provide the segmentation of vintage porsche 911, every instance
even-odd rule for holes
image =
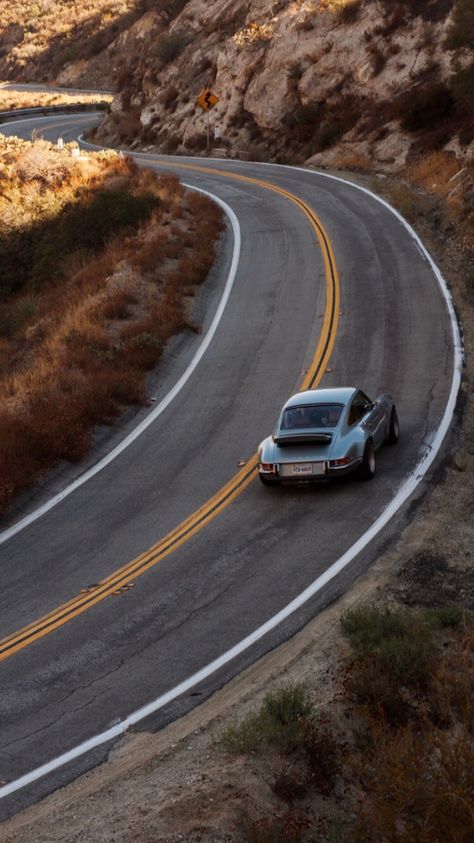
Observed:
[[[259,445],[259,475],[261,482],[267,485],[283,482],[322,480],[356,471],[362,479],[371,479],[375,472],[375,451],[385,443],[397,443],[399,436],[399,422],[396,407],[391,396],[385,393],[372,402],[359,388],[346,387],[302,391],[292,396],[283,407],[275,432]]]

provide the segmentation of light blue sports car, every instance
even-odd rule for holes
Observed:
[[[397,443],[399,436],[399,422],[396,407],[391,396],[385,393],[372,402],[360,389],[353,387],[345,387],[302,391],[291,397],[284,405],[274,433],[259,445],[259,475],[261,482],[267,485],[283,482],[315,481],[343,475],[355,471],[364,479],[371,479],[375,472],[375,451],[385,443]]]

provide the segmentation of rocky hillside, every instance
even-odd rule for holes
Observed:
[[[103,0],[93,2],[38,0],[33,5],[21,0],[0,0],[0,77],[41,81],[54,78],[62,85],[110,87],[119,91],[99,135],[104,142],[152,147],[165,152],[197,152],[205,146],[206,116],[196,104],[197,95],[208,85],[220,99],[210,116],[211,130],[218,129],[217,147],[228,147],[231,154],[246,157],[362,168],[397,169],[418,152],[451,148],[461,160],[470,154],[474,133],[474,0],[187,0]]]
[[[391,170],[404,164],[409,153],[451,147],[464,158],[474,137],[474,0],[294,0],[176,0],[172,2],[148,3],[149,10],[108,48],[111,65],[116,66],[120,92],[101,131],[102,140],[152,146],[164,152],[196,152],[205,145],[205,115],[196,104],[197,95],[208,85],[220,99],[210,116],[211,127],[220,129],[219,146],[228,146],[233,154],[279,161],[306,161],[362,168],[371,166]],[[74,81],[74,66],[69,67],[68,82]],[[121,71],[123,54],[130,59]]]

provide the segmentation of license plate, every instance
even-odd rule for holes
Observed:
[[[282,477],[309,476],[325,475],[325,462],[316,462],[314,463],[289,463],[280,465],[280,474]]]
[[[313,474],[313,464],[293,464],[292,467],[292,474],[298,474],[309,475]]]

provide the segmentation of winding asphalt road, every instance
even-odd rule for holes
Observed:
[[[321,385],[359,385],[372,396],[387,390],[396,397],[403,432],[398,446],[380,451],[375,479],[368,484],[355,481],[305,488],[265,489],[254,478],[222,511],[168,555],[132,581],[133,587],[107,597],[65,624],[5,657],[1,664],[0,699],[1,712],[0,779],[8,783],[106,729],[174,687],[236,645],[287,605],[339,559],[378,518],[429,449],[453,391],[453,372],[459,365],[450,313],[432,267],[400,220],[371,196],[344,182],[297,169],[238,162],[140,157],[158,170],[172,168],[188,183],[220,197],[236,213],[243,242],[233,288],[212,342],[182,390],[154,422],[118,457],[50,511],[1,544],[0,638],[11,636],[144,553],[214,496],[254,455],[259,441],[271,430],[283,400],[298,389],[311,365],[327,315],[327,272],[310,218],[286,194],[267,189],[264,181],[305,202],[316,213],[331,243],[340,278],[340,301],[334,346]],[[342,572],[277,626],[224,665],[134,727],[152,731],[181,715],[265,652],[285,640],[352,583],[408,520],[414,495]],[[3,818],[45,795],[105,758],[113,744],[111,740],[0,800]],[[195,304],[204,335],[218,307],[232,260],[234,236],[229,225],[217,264]],[[173,340],[152,390],[158,403],[184,372],[203,338],[193,335]],[[46,137],[75,136],[92,122],[90,113],[80,122],[77,115],[3,125],[2,132],[28,136],[34,125]],[[99,442],[93,460],[143,418],[144,410]],[[15,512],[13,521],[53,494],[49,485]],[[55,478],[55,490],[70,481],[67,471]]]

